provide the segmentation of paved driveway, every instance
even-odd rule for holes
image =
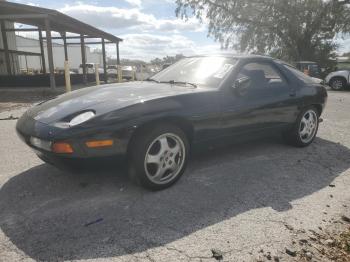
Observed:
[[[204,153],[197,153],[192,159],[188,169],[181,180],[172,188],[159,192],[148,192],[130,183],[127,178],[123,167],[114,169],[100,168],[75,174],[60,171],[40,161],[17,137],[14,130],[15,120],[0,120],[0,261],[44,260],[49,261],[94,259],[100,261],[214,261],[212,248],[227,261],[251,261],[273,259],[284,261],[301,261],[285,253],[285,247],[299,252],[301,248],[295,241],[303,234],[307,237],[309,230],[320,232],[328,229],[342,214],[349,212],[350,200],[350,92],[330,92],[329,102],[318,137],[313,145],[304,149],[289,147],[277,137],[261,141],[215,149]],[[322,261],[327,259],[315,254],[315,258]]]

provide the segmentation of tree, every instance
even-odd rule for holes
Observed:
[[[223,48],[234,48],[244,52],[267,54],[290,61],[307,60],[314,60],[325,64],[330,58],[334,57],[337,46],[335,39],[341,35],[350,32],[350,0],[234,0],[176,0],[177,6],[176,13],[178,17],[187,18],[192,15],[202,20],[208,20],[208,35],[221,43]]]
[[[164,64],[172,64],[176,62],[185,57],[185,56],[181,54],[177,54],[174,56],[168,56],[161,58],[163,59],[157,58],[154,59],[149,63],[154,64],[160,66]]]
[[[163,64],[163,60],[159,58],[156,58],[152,60],[151,59],[150,63],[156,65],[160,66],[161,65]]]

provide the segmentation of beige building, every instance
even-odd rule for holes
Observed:
[[[16,35],[16,40],[17,50],[34,53],[40,54],[40,44],[38,39],[28,38]],[[36,70],[40,70],[42,66],[40,56],[28,56],[21,55],[19,58],[19,65],[21,70],[26,70],[27,68]],[[80,45],[68,45],[68,58],[71,69],[78,69],[80,65],[82,60],[81,55],[81,49]],[[64,45],[53,41],[53,57],[54,65],[55,69],[64,69],[64,62],[65,58],[64,53]],[[103,58],[101,52],[94,51],[89,47],[85,45],[86,61],[88,63],[97,63],[101,65],[103,64]],[[47,50],[46,41],[44,41],[44,47],[45,59],[47,62]],[[48,64],[46,64],[46,68],[48,72]]]
[[[82,22],[74,18],[61,13],[56,10],[10,2],[0,0],[0,10],[2,34],[2,42],[9,43],[2,46],[0,64],[2,81],[0,81],[0,85],[7,86],[25,86],[26,84],[37,85],[50,85],[50,87],[55,88],[57,69],[63,68],[63,59],[69,60],[72,69],[77,69],[81,64],[92,63],[96,63],[103,64],[103,75],[107,77],[106,56],[106,44],[111,44],[115,45],[118,65],[120,61],[119,54],[119,44],[122,39],[109,33]],[[33,76],[33,74],[26,74],[27,81],[23,81],[24,76],[18,77],[13,77],[24,69],[33,69],[33,71],[41,71],[41,66],[45,63],[44,72],[49,74],[42,74]],[[22,35],[25,32],[36,32],[40,37],[36,36],[31,39],[16,36],[15,32]],[[82,77],[77,77],[78,82],[87,83],[88,77],[85,65],[82,69]],[[93,45],[100,47],[102,51],[102,56],[97,52],[92,52],[88,46]],[[13,23],[23,24],[26,26],[19,28],[13,28]],[[62,75],[57,75],[58,81]],[[85,52],[80,52],[82,48]]]

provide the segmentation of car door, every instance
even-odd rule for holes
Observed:
[[[232,83],[230,83],[230,88],[226,89],[222,94],[221,100],[222,110],[221,124],[223,129],[228,134],[242,133],[255,131],[270,130],[273,128],[280,128],[295,121],[295,115],[297,111],[297,107],[295,103],[295,90],[291,88],[288,82],[276,65],[272,62],[248,62],[242,65],[236,74]]]

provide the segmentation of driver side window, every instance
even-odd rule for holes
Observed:
[[[251,80],[249,88],[256,89],[263,89],[276,86],[279,86],[285,82],[283,78],[280,74],[271,64],[267,63],[260,63],[256,62],[254,63],[249,63],[243,66],[243,67],[238,75],[238,79],[248,78]]]

